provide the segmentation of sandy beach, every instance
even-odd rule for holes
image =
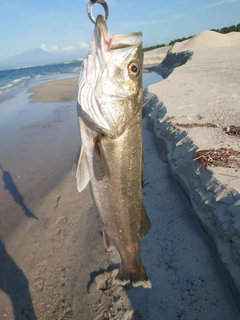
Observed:
[[[143,111],[144,178],[143,198],[153,227],[145,239],[141,241],[141,256],[152,283],[152,289],[134,288],[130,285],[123,287],[114,284],[114,269],[118,267],[118,258],[113,254],[108,256],[105,252],[101,234],[102,223],[88,188],[79,194],[76,187],[76,181],[70,170],[80,142],[76,108],[76,78],[52,82],[35,87],[12,100],[1,102],[3,113],[7,110],[9,104],[17,101],[14,111],[16,118],[10,125],[0,126],[0,134],[9,136],[8,143],[1,142],[1,169],[2,177],[0,187],[2,224],[0,230],[0,319],[77,320],[104,320],[108,319],[125,320],[141,319],[188,320],[240,320],[240,279],[239,275],[240,257],[240,175],[237,158],[234,167],[211,166],[204,169],[199,161],[192,161],[197,150],[227,148],[240,149],[240,137],[226,134],[224,129],[231,125],[240,126],[240,103],[239,70],[240,34],[220,35],[214,32],[206,31],[193,38],[170,48],[157,49],[145,55],[145,67],[158,73],[165,79],[145,89]],[[218,126],[206,126],[210,123]]]
[[[40,85],[36,87],[33,87],[28,91],[32,93],[30,97],[30,98],[36,102],[48,103],[55,102],[70,102],[74,100],[76,100],[76,89],[78,78],[75,78],[71,79],[54,81]]]

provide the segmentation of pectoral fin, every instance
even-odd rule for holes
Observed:
[[[102,143],[103,136],[99,134],[95,140],[94,151],[97,156],[97,159],[95,159],[94,167],[94,171],[96,180],[102,180],[105,175],[109,178],[111,177],[111,175],[107,159],[103,148]]]
[[[73,175],[75,175],[77,179],[77,188],[79,192],[83,191],[84,189],[87,185],[90,179],[90,174],[88,166],[86,154],[83,145],[80,149],[78,154],[74,161],[73,167],[72,170]]]

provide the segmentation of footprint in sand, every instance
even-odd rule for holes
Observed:
[[[61,196],[62,195],[58,196],[56,202],[53,206],[56,208],[58,207]]]
[[[42,279],[36,279],[34,285],[35,290],[38,292],[42,292],[44,290],[45,286],[45,281]]]
[[[67,222],[67,218],[66,217],[63,217],[59,218],[56,222],[57,227],[55,233],[55,234],[59,234],[61,232],[62,228]]]

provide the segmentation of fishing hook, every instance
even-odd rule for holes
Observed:
[[[96,21],[93,16],[92,12],[92,8],[94,4],[98,3],[103,6],[103,7],[105,11],[105,20],[107,21],[109,15],[109,11],[107,3],[105,0],[90,0],[87,5],[87,12],[90,19],[95,25],[96,23]]]

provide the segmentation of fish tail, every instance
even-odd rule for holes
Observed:
[[[136,269],[132,271],[125,270],[124,267],[121,267],[115,279],[115,283],[123,286],[131,282],[133,286],[134,287],[143,286],[141,287],[147,288],[151,288],[152,286],[151,281],[149,280],[146,272],[145,269],[142,264],[141,264],[138,269]]]

